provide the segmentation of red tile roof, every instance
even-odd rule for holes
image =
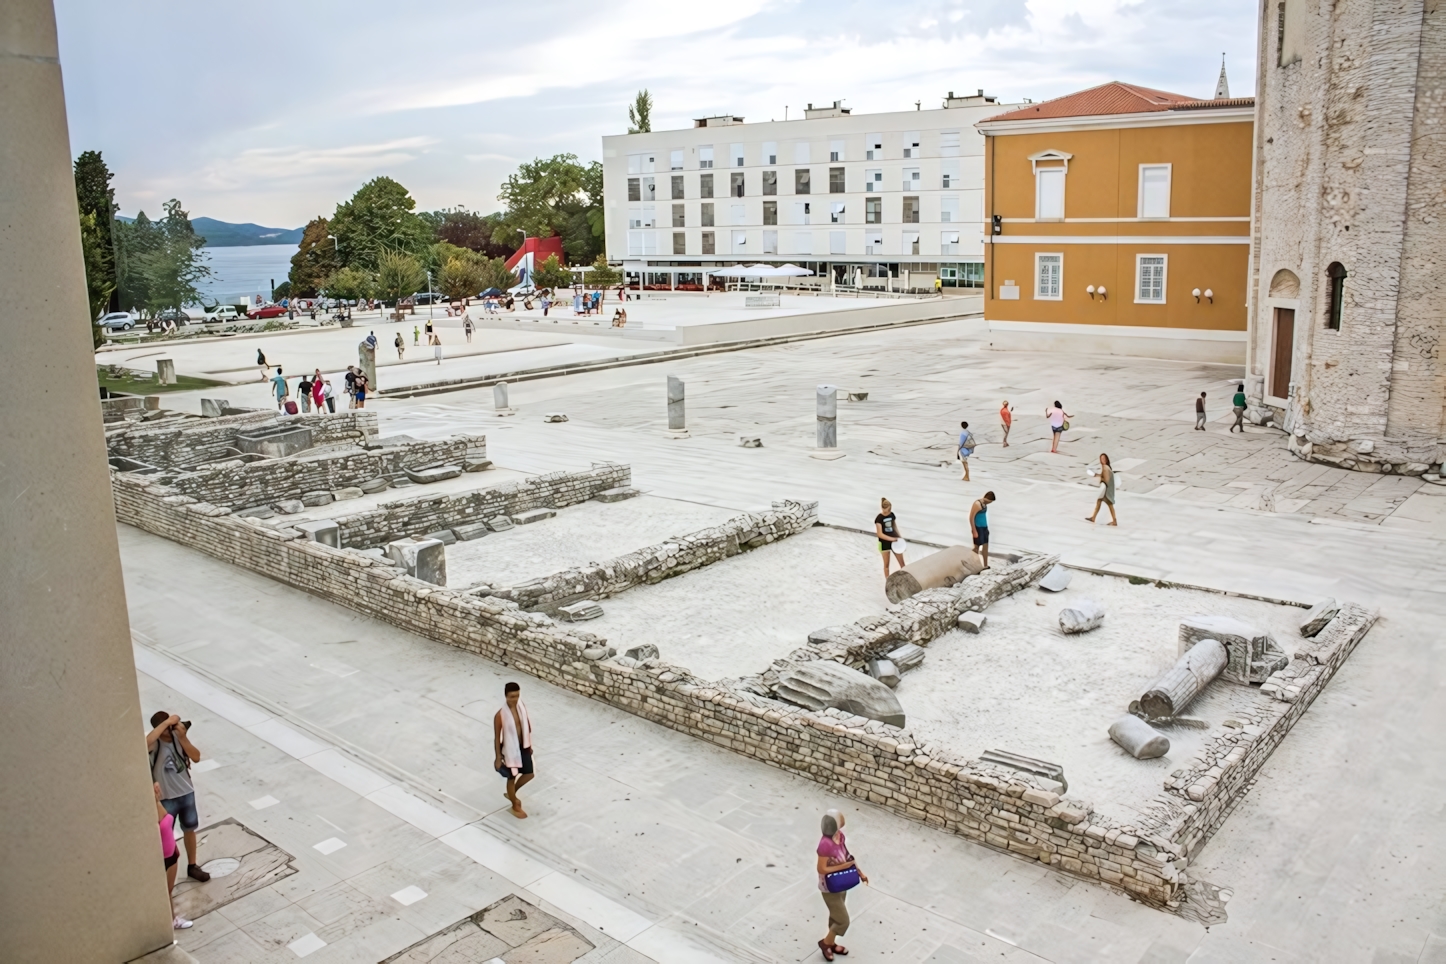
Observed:
[[[1186,109],[1208,109],[1214,107],[1236,107],[1253,105],[1253,98],[1236,98],[1225,100],[1203,100],[1193,97],[1114,81],[1103,85],[990,117],[985,122],[1129,114]]]

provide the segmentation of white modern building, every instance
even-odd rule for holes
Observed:
[[[606,247],[611,261],[668,269],[706,269],[741,263],[796,263],[844,284],[863,278],[909,278],[910,287],[932,286],[935,275],[950,287],[983,285],[983,138],[974,123],[1009,107],[982,93],[967,97],[948,96],[942,108],[854,116],[839,104],[806,110],[803,119],[748,124],[739,116],[699,118],[693,128],[603,137]]]

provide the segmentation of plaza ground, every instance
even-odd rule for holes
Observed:
[[[1238,368],[1132,359],[990,352],[981,324],[963,321],[848,336],[514,384],[512,419],[491,415],[491,389],[375,402],[384,435],[485,431],[496,464],[524,473],[626,461],[644,492],[735,513],[781,498],[818,498],[822,522],[866,530],[886,495],[910,538],[947,544],[967,537],[966,507],[988,487],[999,495],[990,522],[998,545],[1060,553],[1066,563],[1304,602],[1330,594],[1381,608],[1382,619],[1282,746],[1189,872],[1231,892],[1227,922],[1207,928],[826,792],[820,787],[522,677],[538,726],[540,777],[529,789],[529,821],[509,818],[487,755],[486,721],[511,670],[387,627],[151,536],[123,528],[122,549],[138,650],[200,679],[184,696],[156,663],[141,659],[144,712],[166,705],[196,718],[198,743],[225,765],[197,778],[205,822],[236,815],[296,856],[300,872],[180,936],[200,961],[295,959],[279,937],[334,926],[337,939],[313,959],[365,960],[399,919],[417,932],[461,907],[481,908],[501,889],[521,889],[598,941],[597,959],[813,961],[823,922],[811,869],[818,814],[829,805],[848,809],[850,844],[873,880],[851,898],[853,959],[912,961],[1434,961],[1446,951],[1445,836],[1436,817],[1443,788],[1441,623],[1446,597],[1439,575],[1446,489],[1420,480],[1356,474],[1295,461],[1269,429],[1226,435],[1226,404]],[[240,699],[436,802],[439,808],[536,862],[536,878],[523,882],[453,859],[456,851],[363,800],[367,796],[297,762],[217,711]],[[840,461],[812,460],[813,386],[823,381],[870,392],[868,402],[839,404]],[[1083,471],[1102,449],[1121,463],[1120,529],[1086,524],[1094,494]],[[408,880],[454,904],[380,915],[371,899],[335,904],[335,895],[381,893],[368,873]],[[666,437],[663,378],[673,373],[687,382],[690,438]],[[968,484],[949,461],[959,420],[969,419],[982,443]],[[1042,411],[1056,397],[1075,416],[1058,455],[1049,456]],[[370,908],[364,927],[309,914],[305,900],[316,906]],[[1000,447],[995,414],[1006,396],[1018,407],[1010,448]],[[634,916],[610,945],[599,928],[616,907]],[[1209,391],[1210,431],[1193,432],[1193,397]],[[333,835],[349,840],[340,864],[313,847]],[[764,449],[739,448],[738,433],[761,435]],[[249,802],[268,794],[282,803],[257,812]],[[549,411],[568,412],[568,423],[543,423]]]

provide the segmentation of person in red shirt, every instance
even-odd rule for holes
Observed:
[[[1012,423],[1012,409],[1007,400],[1003,400],[1000,411],[1000,415],[1003,432],[1003,447],[1009,447],[1008,437]]]

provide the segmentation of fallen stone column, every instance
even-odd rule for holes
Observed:
[[[1101,625],[1105,615],[1104,607],[1095,600],[1088,598],[1080,598],[1059,613],[1059,627],[1064,634],[1079,634],[1095,629]]]
[[[1200,641],[1179,658],[1175,665],[1150,686],[1139,701],[1139,705],[1147,720],[1166,719],[1180,714],[1200,692],[1226,668],[1227,654],[1225,646],[1213,638]]]
[[[924,557],[891,574],[886,581],[885,594],[891,603],[899,603],[926,589],[954,587],[968,576],[977,574],[983,570],[981,560],[969,546],[952,546]]]

